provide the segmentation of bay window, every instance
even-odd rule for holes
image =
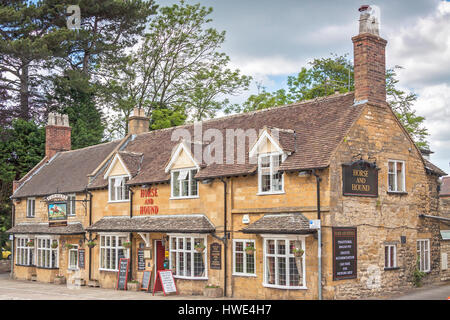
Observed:
[[[169,249],[170,255],[169,261],[171,269],[175,277],[190,279],[207,279],[207,248],[206,250],[207,244],[206,236],[200,235],[170,235],[170,245]]]
[[[268,154],[260,155],[258,159],[258,182],[259,186],[258,190],[260,194],[282,193],[284,189],[283,182],[283,174],[279,171],[279,167],[283,159],[283,155],[278,153],[274,154]]]
[[[36,266],[43,268],[58,268],[58,256],[59,256],[58,252],[59,244],[56,248],[52,248],[52,243],[57,242],[58,244],[58,240],[52,239],[49,237],[37,237],[35,241],[36,249]]]
[[[394,160],[389,160],[388,163],[388,191],[391,192],[404,192],[406,191],[405,184],[405,163],[404,161]]]
[[[129,190],[127,186],[125,185],[129,178],[128,176],[117,176],[113,177],[109,177],[109,202],[129,201]]]
[[[234,239],[233,242],[233,275],[248,276],[255,276],[255,240],[242,240]],[[249,251],[250,248],[254,249]]]
[[[181,198],[198,197],[198,182],[194,177],[197,172],[197,169],[184,169],[180,170],[175,170],[171,171],[171,194],[172,198]]]
[[[305,282],[305,256],[304,252],[301,256],[295,256],[295,251],[299,249],[303,250],[305,253],[305,242],[304,237],[300,240],[295,237],[274,237],[270,236],[264,238],[264,276],[263,285],[267,287],[286,289],[304,289],[306,285]]]
[[[34,247],[30,247],[26,244],[32,239],[25,237],[18,237],[16,243],[16,264],[18,265],[29,266],[34,264],[33,258],[34,252]]]
[[[128,253],[124,247],[123,247],[122,243],[127,240],[127,235],[100,235],[100,270],[111,271],[118,271],[119,258],[126,258],[125,254]]]

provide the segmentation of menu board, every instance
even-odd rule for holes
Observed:
[[[142,271],[145,270],[145,264],[144,253],[144,249],[138,249],[137,256],[137,261],[138,271]]]
[[[332,231],[333,241],[333,280],[339,280],[357,278],[357,231],[356,227],[333,227]]]
[[[117,285],[117,290],[127,290],[127,283],[129,264],[129,259],[123,258],[122,257],[119,261],[119,267]]]
[[[141,288],[139,289],[148,291],[150,287],[151,275],[151,271],[144,271],[143,273],[141,287]]]
[[[79,249],[78,252],[78,256],[79,262],[78,260],[78,265],[80,269],[84,269],[85,267],[85,249]]]
[[[210,246],[210,269],[215,269],[220,270],[221,268],[221,244],[217,243],[212,243]]]
[[[160,270],[157,275],[153,290],[153,294],[154,294],[156,289],[160,283],[164,294],[165,296],[167,293],[171,293],[175,292],[178,293],[171,269],[169,270],[163,270],[165,271]]]

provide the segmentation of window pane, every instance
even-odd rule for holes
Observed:
[[[396,191],[395,186],[395,174],[390,174],[388,175],[389,191]]]
[[[235,250],[241,252],[243,251],[243,242],[241,241],[237,242],[235,242]]]
[[[110,190],[110,199],[111,201],[115,201],[116,199],[115,194],[115,190],[114,183],[115,185],[115,180],[116,179],[112,178],[111,177],[109,186]]]
[[[180,172],[173,172],[172,176],[172,180],[171,184],[172,184],[173,195],[174,197],[178,197],[180,196],[179,183],[178,179],[179,173]]]
[[[275,284],[275,257],[267,257],[267,276],[266,274],[267,279],[266,280],[268,284]]]
[[[198,187],[198,183],[196,179],[194,177],[197,171],[198,170],[191,170],[191,176],[190,174],[191,182],[191,196],[195,196],[199,193],[197,192]]]
[[[403,167],[403,163],[399,162],[397,164],[397,191],[404,191],[405,189],[403,183],[403,173],[404,175]]]
[[[273,240],[267,240],[266,245],[267,243],[267,253],[270,254],[275,254],[275,241]]]
[[[194,252],[194,276],[197,277],[203,277],[205,276],[204,271],[205,271],[204,264],[204,256],[203,258],[204,253],[200,253]]]
[[[254,255],[256,254],[252,253],[254,254],[246,254],[246,273],[249,273],[254,274],[255,272],[255,259]]]
[[[277,240],[277,254],[282,255],[286,254],[285,245],[285,240]]]
[[[295,258],[291,257],[290,259],[289,257],[289,286],[299,286],[303,285],[303,284],[300,278],[302,258]]]
[[[264,170],[261,174],[261,191],[264,192],[269,192],[271,189],[270,176],[270,172],[264,172]]]
[[[244,254],[240,252],[236,252],[235,257],[235,272],[239,273],[243,273],[244,271]]]
[[[285,257],[277,257],[277,261],[278,265],[277,264],[278,270],[278,285],[286,285],[286,261]]]

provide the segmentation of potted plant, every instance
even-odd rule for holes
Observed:
[[[127,283],[127,290],[132,291],[139,291],[140,287],[140,285],[139,281],[135,280],[133,280],[128,282]]]
[[[51,248],[55,249],[56,248],[58,247],[58,242],[54,240],[53,242],[52,240]]]
[[[92,248],[96,246],[96,242],[91,240],[92,241],[88,241],[87,244],[87,246],[90,248]]]
[[[205,247],[206,246],[202,243],[198,243],[194,245],[194,249],[199,253],[202,253],[204,251]]]
[[[206,284],[204,291],[204,295],[205,297],[214,298],[219,298],[223,296],[223,291],[221,287],[220,289],[220,286],[209,284],[207,286]]]
[[[26,246],[30,247],[34,247],[34,240],[33,239],[29,240],[26,244]]]
[[[69,250],[73,248],[75,246],[71,245],[73,244],[67,243],[65,244],[65,248]]]
[[[66,283],[66,279],[64,275],[58,274],[57,274],[54,279],[54,284],[64,284]]]
[[[302,257],[304,253],[304,250],[300,248],[296,247],[295,246],[292,250],[292,251],[294,255],[294,257]]]
[[[248,243],[245,249],[245,252],[249,255],[250,255],[254,254],[255,250],[254,244],[252,243]]]
[[[122,244],[122,246],[126,248],[130,248],[132,245],[131,241],[123,241]]]

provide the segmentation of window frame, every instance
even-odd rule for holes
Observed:
[[[386,244],[384,245],[385,259],[384,268],[387,269],[392,269],[397,268],[397,245],[395,244]],[[391,248],[393,251],[393,255],[394,261],[391,261]],[[386,247],[388,250],[388,254],[386,257]],[[386,266],[386,261],[389,264],[387,265]]]
[[[239,276],[256,277],[256,247],[255,240],[253,239],[233,239],[233,268],[232,275],[235,276]],[[252,273],[248,272],[247,269],[247,253],[245,250],[247,243],[252,243],[255,249],[255,253],[253,253],[254,259],[254,272]],[[237,272],[236,269],[236,253],[238,253],[236,250],[236,243],[238,242],[243,242],[243,268],[244,272]]]
[[[306,236],[293,236],[287,235],[287,236],[271,234],[262,234],[263,242],[263,281],[262,285],[265,287],[281,289],[290,290],[303,290],[307,289],[306,276]],[[301,241],[301,246],[304,253],[302,257],[302,276],[303,284],[300,286],[291,286],[275,284],[270,284],[266,282],[268,269],[267,262],[267,240],[275,240],[275,254],[269,254],[269,256],[285,256],[286,262],[286,280],[289,280],[289,259],[295,256],[290,253],[289,242],[292,241]],[[285,240],[285,246],[287,254],[283,255],[277,254],[277,240]],[[275,282],[279,281],[278,280],[278,270],[275,270]]]
[[[406,193],[406,161],[402,160],[398,160],[388,159],[387,170],[387,189],[389,193]],[[402,181],[403,185],[403,190],[398,190],[398,183],[397,185],[398,177],[396,167],[397,167],[397,163],[402,163],[402,171],[403,177]],[[393,174],[394,176],[395,190],[390,190],[389,177]],[[394,172],[390,173],[389,169],[389,165],[390,163],[394,163]]]
[[[130,192],[126,185],[126,182],[130,180],[130,176],[126,174],[125,175],[109,176],[108,179],[108,202],[111,203],[129,202],[130,200]],[[120,188],[121,192],[120,193],[118,192],[119,188],[113,186],[111,180],[114,179],[118,179],[125,180],[126,177],[128,180],[123,182],[123,187],[124,188]],[[118,194],[125,196],[126,196],[127,192],[128,189],[128,197],[127,199],[123,199],[117,200],[118,196]],[[111,200],[111,188],[115,188],[114,189],[115,200]]]
[[[35,239],[28,236],[19,235],[21,236],[15,236],[16,243],[15,252],[16,250],[15,259],[15,264],[21,266],[34,266],[34,247],[29,247],[25,244],[31,240],[35,241]],[[21,259],[24,257],[25,254],[26,263]],[[24,255],[20,254],[24,251]],[[36,246],[36,241],[35,244]]]
[[[68,194],[68,200],[67,202],[69,210],[66,211],[68,211],[67,216],[74,217],[72,216],[76,216],[76,194]]]
[[[67,266],[68,270],[79,270],[79,248],[78,244],[72,244],[73,247],[68,250],[68,259]],[[76,257],[75,262],[76,260],[76,264],[75,266],[71,265],[71,252],[74,251],[76,252]]]
[[[35,263],[36,267],[40,268],[49,269],[59,269],[59,239],[56,239],[50,236],[36,236],[35,241],[36,254],[35,255]],[[52,248],[51,245],[54,240],[58,242],[57,248]],[[38,246],[44,242],[45,246]],[[49,242],[49,246],[45,245],[48,240]],[[45,262],[50,262],[48,267]],[[55,266],[52,265],[55,258]],[[48,250],[48,257],[46,258],[47,254],[46,253]],[[38,263],[42,260],[42,264]],[[53,253],[56,253],[54,258]]]
[[[279,164],[280,166],[284,162],[286,158],[286,154],[282,152],[271,152],[269,153],[264,153],[258,154],[258,190],[257,195],[264,195],[283,194],[285,193],[284,186],[284,172],[281,172],[281,190],[275,191],[273,189],[273,156],[281,156],[281,160]],[[263,157],[269,157],[270,185],[270,191],[262,191],[262,174],[261,165]]]
[[[191,276],[185,276],[176,274],[180,268],[177,268],[173,274],[174,278],[182,279],[195,280],[208,280],[208,249],[207,236],[204,234],[168,234],[169,238],[169,269],[173,270],[173,264],[172,253],[176,252],[176,259],[175,264],[178,265],[178,253],[181,252],[190,253],[191,259]],[[203,239],[203,244],[206,246],[203,252],[204,276],[194,276],[194,265],[195,267],[194,257],[195,251],[194,246],[196,237],[197,238]],[[178,239],[183,238],[183,249],[172,248],[172,239],[176,237],[176,243],[178,248]],[[186,244],[186,239],[190,237],[191,245],[191,250],[185,250]],[[187,264],[185,262],[185,270]]]
[[[27,200],[26,213],[26,217],[29,218],[35,218],[35,214],[36,208],[35,210],[36,198],[34,197],[28,197]],[[30,214],[30,201],[32,201],[32,208],[33,206],[32,214]]]
[[[195,167],[188,167],[190,168],[175,169],[171,170],[171,177],[170,181],[171,187],[171,194],[170,198],[171,200],[180,199],[188,199],[199,198],[199,185],[198,181],[194,178],[194,176],[198,171],[199,170]],[[178,177],[177,179],[179,191],[179,195],[178,196],[174,195],[174,187],[175,189],[174,180],[174,174],[177,173],[183,172],[184,171],[188,171],[187,176],[188,174],[188,195],[186,196],[182,196],[182,185],[185,180],[178,180]],[[196,181],[197,190],[195,195],[192,195],[192,181]],[[195,173],[192,172],[195,171]]]
[[[117,272],[119,265],[119,250],[123,250],[125,259],[129,257],[129,249],[119,245],[119,238],[125,238],[125,241],[129,241],[129,235],[125,233],[100,233],[99,246],[98,255],[99,253],[99,262],[98,266],[100,271],[108,271]],[[106,251],[111,250],[115,250],[115,268],[106,268],[106,266],[102,266],[104,262],[102,258],[102,249],[106,250],[105,251],[105,262],[107,257]],[[106,238],[105,238],[104,245],[102,245],[102,237],[109,237],[110,237],[110,245],[106,246]],[[115,237],[116,246],[113,247],[111,244],[112,237]],[[109,258],[111,259],[111,253]],[[110,264],[111,266],[111,260]]]
[[[419,258],[419,270],[423,272],[427,273],[431,271],[431,264],[430,245],[430,239],[417,239],[416,244],[416,251]],[[426,257],[421,254],[425,254],[426,252],[427,256],[426,256],[428,264],[426,269],[423,268],[422,261],[422,257]],[[424,242],[428,245],[427,246],[424,250],[426,251],[422,253],[422,246],[418,244]]]

